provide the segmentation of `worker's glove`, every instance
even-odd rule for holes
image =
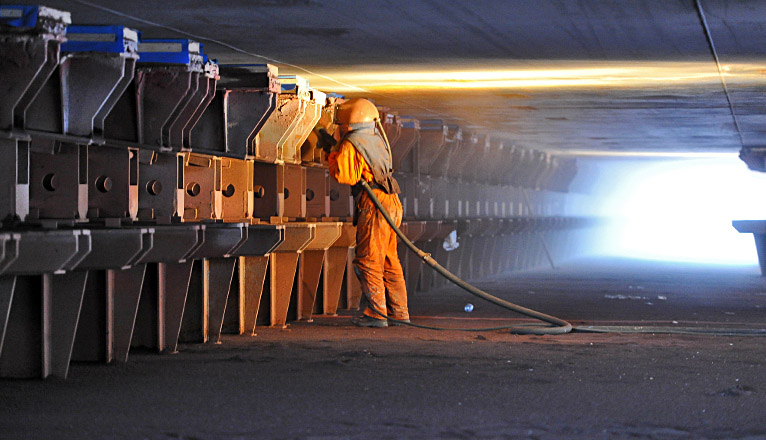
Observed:
[[[332,149],[337,143],[334,137],[327,132],[324,128],[320,128],[317,133],[317,138],[318,136],[316,147],[322,149],[325,153],[329,155]]]

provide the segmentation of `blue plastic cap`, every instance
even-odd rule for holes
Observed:
[[[39,6],[13,5],[0,5],[0,24],[7,26],[18,27],[35,27],[37,22],[38,16]]]
[[[443,124],[443,120],[439,119],[430,119],[428,120],[420,120],[420,126],[421,130],[425,130],[426,131],[430,130],[439,131],[443,130],[444,125]]]
[[[84,26],[77,25],[71,26],[67,29],[67,37],[68,41],[61,46],[61,52],[96,52],[119,53],[136,53],[138,42],[138,32],[132,29],[119,26]]]
[[[71,24],[71,16],[69,12],[59,10],[43,6],[13,5],[0,5],[0,26],[28,29],[59,34],[63,34],[67,25]]]
[[[139,63],[180,64],[184,64],[188,65],[202,62],[202,58],[199,43],[186,39],[144,39],[139,42],[138,49],[140,57]]]

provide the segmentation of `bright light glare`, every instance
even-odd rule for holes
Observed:
[[[719,73],[710,62],[637,62],[605,63],[562,62],[530,66],[512,65],[503,66],[491,65],[482,68],[465,69],[454,65],[396,66],[396,71],[390,66],[356,66],[351,70],[338,70],[326,69],[325,73],[336,81],[328,82],[326,78],[314,77],[310,79],[313,86],[336,92],[358,92],[360,88],[375,92],[419,90],[440,90],[447,89],[466,90],[489,89],[493,90],[506,89],[608,87],[659,87],[674,84],[719,84]],[[763,64],[728,64],[722,68],[729,82],[763,81]],[[346,85],[338,85],[337,80]]]
[[[758,262],[752,234],[739,234],[731,225],[733,219],[766,219],[766,202],[758,196],[766,193],[766,175],[747,170],[745,166],[735,155],[726,158],[680,160],[649,164],[625,175],[621,182],[615,185],[606,205],[604,214],[613,216],[613,223],[602,244],[604,253],[634,258],[702,263],[729,264],[751,264]]]

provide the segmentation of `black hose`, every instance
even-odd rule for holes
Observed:
[[[551,335],[565,334],[572,331],[572,325],[568,322],[558,318],[517,305],[499,298],[481,290],[465,282],[442,266],[428,254],[418,248],[402,233],[374,193],[372,189],[367,182],[361,179],[361,184],[372,201],[398,236],[409,249],[416,254],[428,265],[450,281],[472,294],[501,307],[532,318],[551,324],[551,326],[517,326],[497,327],[478,329],[458,329],[466,331],[475,331],[507,329],[516,334]],[[442,330],[440,328],[418,325],[390,318],[382,314],[373,308],[375,312],[399,324],[408,325],[421,328],[437,329]],[[458,330],[456,329],[444,329],[448,330]]]
[[[450,281],[472,294],[508,310],[551,324],[549,327],[530,325],[503,326],[480,328],[443,328],[416,324],[391,318],[371,308],[376,313],[384,318],[397,324],[433,330],[474,331],[486,331],[509,330],[515,334],[542,335],[557,335],[571,332],[596,333],[631,333],[654,334],[699,335],[730,336],[751,336],[762,337],[766,336],[766,329],[720,328],[674,327],[642,326],[580,326],[574,327],[567,321],[508,302],[481,290],[467,283],[456,276],[443,267],[428,254],[416,247],[398,228],[367,183],[362,181],[362,185],[372,201],[398,236],[410,250],[419,256],[424,262]]]

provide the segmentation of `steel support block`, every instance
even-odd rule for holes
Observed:
[[[154,147],[169,146],[167,143],[169,135],[166,128],[173,124],[186,102],[186,97],[193,93],[192,80],[195,74],[199,76],[199,72],[190,71],[188,66],[148,68],[140,66],[137,70],[136,81],[137,88],[138,118],[142,123],[140,130],[140,143]]]
[[[282,145],[282,155],[281,159],[286,163],[299,164],[302,162],[302,146],[322,116],[322,110],[326,101],[326,94],[315,89],[310,89],[310,98],[306,103],[305,111],[295,125],[295,127],[284,141]]]
[[[404,270],[405,280],[408,293],[412,294],[416,291],[422,265],[422,260],[415,254],[408,249],[403,243],[399,242],[397,248],[399,258]],[[425,221],[407,221],[402,223],[402,231],[409,240],[415,244],[425,232]]]
[[[265,123],[259,134],[255,159],[260,161],[272,163],[283,163],[288,152],[285,147],[291,136],[301,136],[304,129],[300,124],[307,110],[308,104],[311,99],[311,93],[308,87],[308,83],[305,79],[295,76],[279,76],[282,87],[282,92],[278,98],[277,108]],[[312,124],[305,132],[306,136],[314,126]]]
[[[173,220],[182,216],[184,212],[185,188],[184,183],[184,155],[174,153],[160,153],[148,150],[139,150],[138,154],[140,167],[138,191],[138,207],[137,216],[139,220],[147,222],[154,222],[158,224],[170,224]]]
[[[55,376],[65,379],[67,375],[88,272],[73,272],[59,275],[47,274],[40,276],[19,277],[7,321],[5,343],[0,354],[0,377],[26,378]]]
[[[361,284],[354,270],[353,261],[355,257],[355,248],[349,248],[347,252],[346,265],[345,290],[345,298],[346,308],[352,310],[358,310],[360,307],[362,296],[362,291]]]
[[[85,290],[80,322],[75,340],[73,359],[79,361],[102,362],[127,362],[146,269],[146,265],[139,265],[125,270],[91,271]]]
[[[445,144],[448,129],[442,122],[442,120],[420,120],[420,131],[419,154],[420,158],[418,172],[423,175],[435,175],[431,171],[431,166],[433,162],[439,155]]]
[[[0,81],[3,85],[4,95],[3,101],[0,107],[0,129],[10,131],[14,128],[21,129],[25,128],[25,114],[27,109],[48,79],[52,75],[59,63],[59,49],[64,31],[63,27],[58,34],[43,32],[37,35],[0,34]]]
[[[329,180],[329,199],[330,201],[329,216],[340,220],[351,221],[354,211],[354,202],[350,186],[338,183],[335,179],[331,178]]]
[[[266,325],[270,324],[268,319],[263,322],[258,322],[259,312],[270,258],[269,254],[264,256],[257,256],[239,257],[239,290],[241,297],[241,311],[243,322],[243,334],[254,335],[256,324]]]
[[[270,325],[285,327],[291,307],[297,314],[297,307],[298,295],[292,295],[298,262],[300,254],[308,247],[317,236],[316,225],[312,223],[285,224],[285,241],[270,255],[269,272],[269,293]]]
[[[402,126],[400,135],[396,142],[391,141],[393,168],[398,171],[402,172],[415,173],[419,170],[419,150],[416,146],[420,138],[420,123],[417,119],[401,117]]]
[[[136,219],[138,210],[138,149],[121,149],[90,146],[88,150],[88,218],[92,220],[102,220],[113,226],[119,225],[121,222]]]
[[[13,139],[0,139],[0,176],[0,186],[3,190],[0,194],[0,221],[13,221],[24,220],[29,213],[30,151],[29,142],[25,140]]]
[[[310,321],[311,323],[319,287],[323,267],[326,255],[326,250],[305,250],[300,254],[298,273],[297,312],[297,319]]]
[[[315,307],[315,312],[320,312],[326,315],[336,315],[340,303],[342,290],[344,283],[344,277],[349,253],[349,249],[353,249],[356,243],[356,227],[349,223],[342,223],[341,232],[339,237],[325,253],[324,264],[322,270],[322,295],[317,298],[317,303]]]
[[[30,159],[30,172],[29,203],[30,209],[29,222],[35,219],[42,220],[62,220],[72,222],[86,219],[88,208],[88,147],[69,143],[57,143],[54,152],[48,153],[32,152]]]
[[[322,167],[305,167],[306,179],[306,214],[307,218],[315,220],[330,216],[330,196],[329,192],[330,182],[329,173],[327,169]]]
[[[225,221],[232,221],[236,222],[249,221],[252,217],[254,201],[253,182],[253,161],[224,158],[220,158],[221,166],[221,218]]]
[[[323,292],[319,292],[320,280],[323,274],[323,265],[327,258],[327,251],[341,236],[343,223],[333,222],[315,223],[316,232],[314,240],[304,248],[299,261],[299,282],[297,292],[297,319],[311,320],[313,313],[320,311],[315,309],[318,294],[323,296]]]
[[[207,317],[203,317],[203,321],[208,323],[203,341],[211,340],[216,343],[220,343],[220,337],[222,330],[226,308],[233,279],[235,266],[237,262],[237,258],[216,258],[204,260],[203,269],[203,300],[206,304],[203,307],[203,313],[207,312]]]
[[[10,315],[11,307],[16,285],[17,277],[15,276],[4,276],[0,278],[0,356],[2,356],[4,342]]]
[[[146,277],[141,296],[132,343],[132,347],[144,347],[153,349],[159,352],[176,352],[191,275],[193,260],[180,263],[160,263],[148,265]]]
[[[286,327],[286,322],[288,318],[288,314],[293,296],[292,294],[298,261],[299,257],[299,253],[281,252],[270,253],[270,282],[269,286],[270,300],[270,325],[274,327]]]
[[[256,136],[276,108],[277,97],[279,92],[279,84],[275,67],[267,65],[225,65],[220,67],[222,78],[218,82],[219,89],[198,122],[192,130],[186,145],[193,151],[211,154],[224,154],[239,158],[251,158],[256,155],[257,147]]]
[[[760,267],[762,276],[766,277],[766,220],[740,220],[731,222],[736,230],[741,233],[752,233],[754,238]]]
[[[185,192],[183,217],[184,221],[193,221],[221,219],[223,203],[221,159],[217,157],[185,153],[184,158],[183,186]]]

